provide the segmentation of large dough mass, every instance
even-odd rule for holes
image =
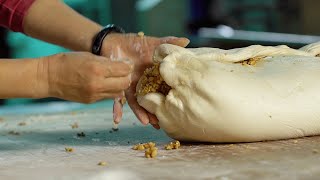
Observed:
[[[247,142],[293,138],[320,134],[320,58],[316,56],[320,53],[320,43],[315,43],[297,50],[285,46],[269,47],[256,45],[243,48],[227,50],[212,48],[204,48],[188,49],[166,44],[159,47],[154,54],[154,63],[157,71],[152,78],[156,85],[154,90],[144,82],[149,77],[143,76],[137,86],[137,95],[138,103],[147,110],[157,116],[161,128],[172,138],[185,141],[216,142]],[[154,79],[159,73],[159,79]],[[165,91],[158,90],[165,89]]]

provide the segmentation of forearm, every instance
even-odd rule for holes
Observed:
[[[44,61],[37,59],[26,59],[20,60],[4,59],[0,59],[0,99],[13,98],[42,98],[47,96],[47,87],[45,69],[45,65]]]
[[[101,30],[101,26],[90,20],[82,16],[59,0],[36,0],[30,8],[24,20],[24,32],[28,35],[41,40],[55,44],[59,45],[72,50],[83,51],[91,51],[92,41],[96,34]]]

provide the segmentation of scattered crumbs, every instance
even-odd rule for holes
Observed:
[[[298,140],[293,140],[293,143],[296,144],[298,143]]]
[[[133,150],[137,150],[142,151],[140,150],[145,150],[144,144],[136,144],[138,145],[134,145],[132,148]]]
[[[21,122],[17,124],[20,126],[26,126],[27,125],[26,122]]]
[[[83,132],[79,133],[77,133],[77,136],[80,137],[86,137],[86,134]]]
[[[318,149],[314,149],[311,151],[315,154],[318,154],[319,152],[319,150]]]
[[[80,128],[79,127],[79,126],[77,122],[76,122],[72,124],[71,125],[72,129]]]
[[[116,131],[115,132],[120,130],[118,129],[120,128],[112,128],[112,131]]]
[[[171,142],[163,147],[165,148],[163,149],[168,150],[179,149],[181,145],[179,141],[174,141],[176,142]]]
[[[136,34],[140,37],[144,37],[145,33],[144,35],[144,32],[141,31]]]
[[[13,135],[20,135],[20,133],[15,131],[9,131],[8,134]]]
[[[151,147],[145,150],[145,157],[148,158],[156,158],[156,157],[158,154],[158,148],[154,147]]]
[[[106,162],[102,161],[100,162],[96,165],[102,166],[106,166],[108,164]]]
[[[74,152],[74,149],[72,148],[66,147],[65,150],[67,152]]]
[[[234,70],[230,70],[230,72],[234,72]]]

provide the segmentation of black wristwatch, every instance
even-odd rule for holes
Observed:
[[[113,32],[118,33],[125,33],[125,31],[120,27],[113,24],[110,24],[106,26],[95,36],[92,47],[92,53],[96,55],[101,55],[101,51],[102,45],[104,40],[107,35]]]

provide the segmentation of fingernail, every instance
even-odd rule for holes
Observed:
[[[157,124],[153,125],[152,125],[155,129],[160,130],[160,126]]]

